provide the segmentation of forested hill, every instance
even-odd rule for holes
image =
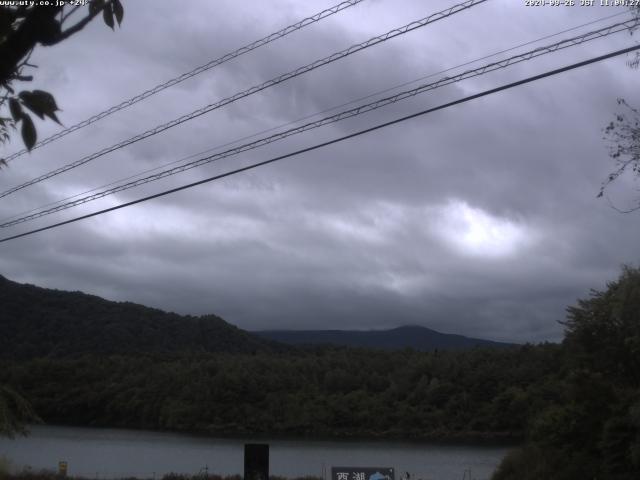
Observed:
[[[255,331],[254,333],[264,338],[293,345],[327,345],[394,350],[408,348],[420,351],[447,350],[460,350],[478,347],[512,347],[512,344],[467,337],[460,335],[442,333],[420,326],[406,326],[388,330],[355,331],[351,330],[315,330],[303,331],[281,330]]]
[[[213,317],[182,317],[131,304],[120,304],[77,293],[57,292],[0,280],[0,385],[28,399],[45,423],[206,432],[213,435],[276,435],[422,439],[486,439],[525,438],[525,445],[505,458],[493,480],[586,479],[623,480],[640,478],[640,268],[624,267],[619,279],[567,309],[564,341],[560,344],[523,345],[512,348],[476,348],[459,351],[370,350],[341,347],[291,348],[272,354],[262,341]],[[125,355],[79,355],[74,358],[56,358],[62,351],[113,351],[114,347],[126,346]],[[255,354],[225,353],[221,349],[245,352],[255,347]],[[49,352],[49,358],[24,358]],[[184,352],[164,356],[163,349]],[[198,347],[204,353],[183,350]]]
[[[24,359],[38,357],[63,357],[87,354],[132,354],[145,353],[212,352],[242,353],[267,352],[285,348],[235,327],[214,315],[198,317],[179,315],[127,302],[113,302],[88,294],[47,289],[31,285],[17,283],[0,276],[0,358]]]

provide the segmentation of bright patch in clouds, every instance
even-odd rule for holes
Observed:
[[[493,216],[481,209],[472,207],[463,201],[454,201],[441,208],[439,214],[439,220],[436,227],[439,234],[450,244],[463,253],[474,256],[499,257],[512,255],[530,239],[526,227],[507,219]]]

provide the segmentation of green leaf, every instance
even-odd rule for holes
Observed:
[[[104,6],[104,7],[102,11],[103,13],[103,17],[105,24],[111,28],[113,31],[115,25],[114,21],[114,17],[112,5],[113,4],[109,3]]]
[[[35,90],[31,92],[27,91],[22,91],[19,95],[24,105],[43,120],[45,115],[60,124],[55,112],[59,110],[53,96],[48,92],[40,90]]]
[[[124,12],[124,10],[120,0],[113,0],[113,10],[114,14],[119,26],[120,26],[123,18]]]
[[[31,150],[35,144],[37,139],[36,129],[30,116],[26,114],[23,114],[22,119],[22,125],[21,132],[22,138],[28,150]]]
[[[15,122],[19,121],[23,114],[22,112],[22,108],[18,100],[14,97],[13,97],[9,99],[9,106],[12,117]]]
[[[33,99],[29,96],[23,94],[29,93],[31,92],[21,92],[19,95],[22,100],[23,100],[23,104],[30,110],[37,115],[40,119],[44,119],[44,115],[40,108],[35,105],[32,102]]]

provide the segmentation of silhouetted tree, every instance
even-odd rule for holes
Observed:
[[[640,477],[640,268],[624,267],[618,279],[609,283],[604,291],[593,290],[589,298],[578,301],[577,305],[568,309],[563,346],[564,360],[558,367],[557,374],[535,386],[541,393],[531,393],[530,398],[540,409],[528,424],[528,441],[524,448],[506,458],[494,476],[494,480],[546,478],[567,479],[597,478],[608,480],[625,480]],[[539,397],[545,400],[541,403],[535,401]]]
[[[631,172],[635,177],[640,177],[640,112],[629,104],[622,98],[618,98],[618,105],[622,107],[615,117],[604,129],[605,139],[609,140],[609,154],[615,163],[615,170],[611,172],[602,184],[598,197],[602,197],[607,187],[625,173]],[[636,69],[640,68],[640,52],[636,52],[634,59],[628,62],[629,67]],[[637,204],[627,209],[614,208],[623,213],[628,213],[640,209],[640,199]],[[636,18],[640,17],[640,6],[629,7]],[[632,29],[631,34],[635,33]]]
[[[10,137],[10,132],[19,126],[24,143],[29,150],[35,145],[37,138],[36,128],[29,112],[33,113],[43,120],[48,118],[59,123],[56,113],[58,108],[53,95],[43,90],[17,91],[15,82],[27,82],[33,79],[32,75],[26,75],[24,71],[35,66],[28,63],[32,52],[39,45],[49,47],[64,41],[80,31],[96,17],[101,14],[105,23],[113,29],[116,22],[120,24],[123,18],[124,11],[120,0],[89,0],[85,8],[81,6],[62,5],[41,6],[29,5],[29,2],[15,2],[26,4],[16,6],[6,5],[0,6],[0,112],[4,111],[5,115],[0,115],[0,142],[5,143]]]

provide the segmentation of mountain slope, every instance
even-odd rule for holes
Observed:
[[[64,357],[85,354],[117,354],[203,352],[247,353],[280,349],[277,345],[231,325],[215,315],[209,315],[200,317],[184,316],[127,302],[115,302],[79,292],[69,292],[42,288],[31,285],[17,283],[0,276],[0,358]]]
[[[420,326],[406,326],[388,330],[357,331],[343,330],[310,330],[306,331],[278,330],[257,331],[251,332],[266,339],[293,345],[317,345],[322,344],[390,350],[408,348],[422,351],[441,350],[458,350],[476,347],[510,347],[512,344],[467,337],[460,335],[442,333]]]

